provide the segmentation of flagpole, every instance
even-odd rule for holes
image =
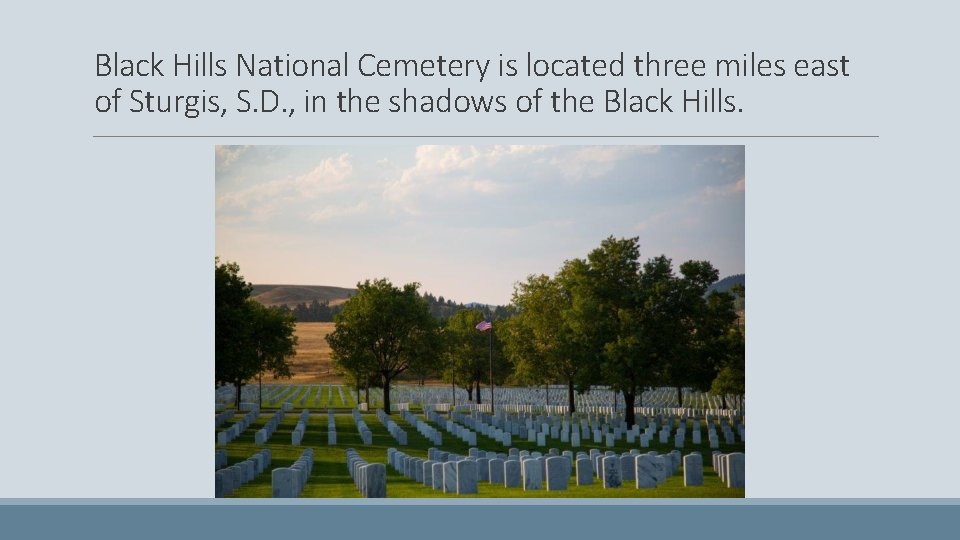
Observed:
[[[491,397],[490,401],[491,407],[491,417],[494,413],[494,384],[492,366],[492,361],[493,353],[492,346],[493,328],[491,323],[490,331],[489,346],[489,371],[490,383]]]

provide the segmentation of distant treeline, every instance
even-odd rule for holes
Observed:
[[[297,322],[333,322],[335,314],[340,311],[340,306],[330,306],[328,301],[320,302],[315,298],[310,304],[303,302],[296,304],[292,309],[286,304],[279,306],[281,310],[292,313]]]
[[[301,302],[292,307],[286,304],[280,305],[279,309],[293,314],[297,322],[333,322],[335,315],[341,311],[342,305],[331,306],[328,301],[321,301],[314,299],[311,303]],[[428,292],[421,296],[427,301],[430,312],[436,319],[447,319],[455,313],[468,307],[477,307],[474,305],[468,306],[462,303],[455,302],[442,296],[437,297]],[[509,309],[504,306],[496,306],[493,319],[504,319],[510,315]]]

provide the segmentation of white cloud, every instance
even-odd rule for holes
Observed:
[[[702,197],[707,200],[712,199],[725,197],[745,192],[745,178],[742,177],[734,182],[720,186],[708,186],[703,189],[701,193]]]
[[[353,170],[350,154],[343,154],[336,158],[325,159],[311,171],[295,179],[294,186],[300,195],[309,198],[314,198],[325,193],[342,190],[347,187],[346,180]]]
[[[325,194],[343,190],[349,187],[347,180],[354,170],[350,154],[343,154],[337,157],[325,159],[307,173],[291,178],[280,179],[254,185],[238,191],[225,193],[218,198],[217,207],[251,208],[257,213],[261,214],[281,199],[315,199]]]
[[[560,178],[576,180],[599,177],[608,173],[620,162],[632,156],[659,152],[658,146],[608,146],[578,147],[519,145],[475,146],[442,146],[424,145],[416,148],[414,165],[401,171],[398,178],[387,182],[383,194],[385,200],[414,215],[420,214],[424,199],[435,200],[444,202],[471,194],[492,195],[504,193],[524,183],[553,182]]]

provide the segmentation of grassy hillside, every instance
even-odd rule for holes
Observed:
[[[310,303],[314,300],[321,302],[329,302],[331,306],[341,304],[355,293],[356,289],[328,286],[300,285],[258,285],[254,284],[252,298],[267,306],[279,306],[285,304],[289,306],[293,306],[299,303]]]

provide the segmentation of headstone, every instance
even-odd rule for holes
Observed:
[[[539,490],[542,486],[542,467],[537,458],[531,458],[522,462],[523,480],[524,491]]]
[[[632,482],[635,478],[635,457],[631,454],[628,453],[620,456],[621,479],[623,483]]]
[[[457,462],[448,461],[443,463],[443,493],[457,493]]]
[[[683,457],[683,473],[685,486],[703,486],[703,463],[702,456],[698,453],[691,453]]]
[[[553,456],[546,459],[546,489],[549,491],[560,491],[567,490],[570,476],[570,461],[567,457],[559,456]]]
[[[593,481],[593,468],[591,460],[586,457],[581,457],[576,460],[576,473],[577,485],[592,485]]]
[[[620,456],[604,456],[602,460],[603,484],[603,488],[617,488],[621,487],[620,460]]]
[[[386,469],[384,464],[380,463],[372,463],[362,466],[363,473],[364,485],[363,494],[368,498],[386,498]]]
[[[271,479],[272,485],[272,498],[294,498],[298,496],[299,472],[291,468],[277,468],[272,471]]]
[[[647,455],[637,455],[635,459],[636,488],[640,489],[647,488],[655,488],[657,485],[657,475],[654,457]]]
[[[504,462],[504,484],[506,488],[517,487],[521,487],[522,483],[521,466],[521,462],[515,459],[511,459]]]
[[[669,475],[669,457],[662,455],[653,456],[654,474],[658,485],[664,483]]]
[[[445,464],[441,462],[435,462],[432,467],[432,487],[434,490],[443,491],[443,472]]]
[[[478,473],[477,469],[478,465],[477,461],[463,460],[456,462],[457,472],[457,495],[472,494],[478,493]]]
[[[439,462],[432,460],[427,460],[422,463],[422,484],[427,487],[432,487],[433,483],[433,466]]]
[[[491,484],[502,485],[504,482],[504,460],[497,458],[488,460],[488,479]]]
[[[479,482],[485,482],[489,481],[489,458],[479,458],[476,460],[477,466],[477,477]]]
[[[745,488],[745,454],[738,452],[727,454],[726,465],[726,471],[725,478],[727,487],[732,488]]]

